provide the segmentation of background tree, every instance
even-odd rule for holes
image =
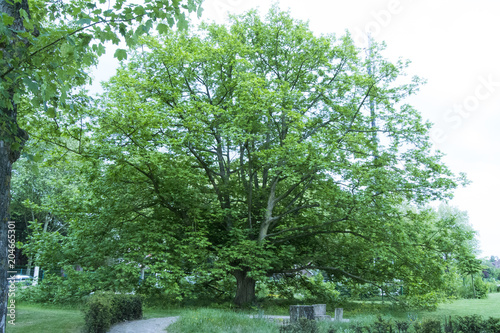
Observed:
[[[142,263],[149,253],[156,259],[156,270],[167,281],[176,274],[187,274],[215,280],[229,274],[236,279],[235,303],[242,305],[254,299],[256,279],[278,273],[295,273],[306,268],[323,270],[338,278],[343,277],[378,285],[398,278],[431,289],[437,287],[439,261],[434,253],[427,253],[422,242],[432,242],[416,233],[426,227],[424,215],[401,211],[401,204],[421,205],[431,200],[447,198],[463,178],[454,176],[440,161],[441,154],[432,152],[427,133],[430,125],[422,122],[419,113],[401,101],[418,89],[419,79],[414,77],[407,85],[400,83],[406,62],[391,63],[381,56],[382,46],[374,44],[368,58],[363,57],[348,35],[338,39],[333,36],[315,37],[306,25],[274,7],[264,21],[254,12],[233,18],[230,26],[203,25],[198,33],[169,33],[166,37],[142,39],[143,46],[105,87],[106,91],[96,106],[81,114],[81,119],[92,119],[81,126],[77,121],[44,127],[53,144],[67,147],[60,134],[81,130],[87,131],[76,148],[66,147],[93,162],[90,183],[96,194],[94,207],[100,207],[97,234],[118,247],[133,262]],[[429,290],[414,288],[415,295]]]
[[[476,288],[474,282],[474,277],[477,273],[482,272],[483,266],[481,263],[481,261],[474,256],[470,255],[463,255],[460,259],[459,265],[459,269],[462,274],[470,276],[471,278],[473,294],[473,298],[477,298],[476,292]]]
[[[167,23],[171,26],[177,21],[180,27],[187,26],[185,11],[199,10],[199,2],[195,0],[179,1],[174,2],[146,0],[141,4],[130,3],[124,0],[117,0],[112,3],[103,0],[95,1],[80,1],[56,2],[40,0],[1,0],[0,5],[0,12],[2,16],[0,22],[0,158],[0,249],[2,253],[0,267],[1,300],[0,313],[0,326],[5,332],[5,313],[7,298],[7,221],[9,217],[9,196],[12,165],[19,157],[21,149],[27,139],[27,133],[18,126],[19,106],[23,101],[33,108],[43,107],[49,116],[55,117],[61,112],[71,112],[71,106],[66,100],[75,86],[84,84],[87,79],[83,69],[95,62],[95,55],[104,54],[104,43],[109,40],[116,44],[122,36],[129,45],[133,45],[140,35],[149,31],[155,21],[168,21],[158,25],[158,31],[164,31]],[[119,48],[115,54],[119,58],[126,58],[126,51]],[[103,9],[105,2],[109,6]]]

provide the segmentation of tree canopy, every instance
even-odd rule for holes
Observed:
[[[19,127],[18,119],[41,107],[48,117],[56,118],[61,114],[70,114],[75,111],[70,98],[76,87],[85,84],[88,79],[84,68],[95,63],[97,57],[105,52],[104,43],[110,41],[116,44],[122,39],[131,47],[141,35],[149,32],[155,23],[157,30],[161,33],[176,23],[180,29],[187,25],[186,12],[198,11],[201,15],[200,0],[173,1],[159,0],[145,0],[140,4],[124,0],[108,1],[104,0],[94,1],[77,0],[63,1],[28,0],[0,0],[0,217],[0,283],[2,287],[0,295],[0,331],[5,332],[7,297],[8,249],[14,252],[14,247],[9,247],[7,233],[7,222],[9,218],[9,197],[12,165],[19,157],[28,136],[25,130]],[[126,58],[126,50],[118,49],[114,55],[120,59]]]
[[[178,285],[188,276],[207,285],[228,275],[236,277],[235,302],[241,306],[254,298],[256,279],[280,273],[293,274],[306,268],[323,270],[335,278],[378,284],[397,280],[404,281],[415,296],[436,290],[442,282],[444,253],[457,254],[460,250],[452,241],[440,243],[435,236],[451,237],[429,212],[402,208],[409,205],[420,206],[432,201],[449,198],[455,188],[465,181],[463,175],[456,176],[441,162],[441,153],[433,151],[428,135],[430,126],[404,99],[417,91],[421,81],[418,77],[406,79],[404,71],[408,63],[400,60],[393,63],[382,57],[383,45],[373,44],[366,53],[356,47],[348,34],[338,38],[332,35],[315,36],[304,23],[273,7],[264,20],[254,11],[232,18],[230,25],[203,24],[197,31],[171,31],[163,36],[139,38],[140,46],[104,87],[105,91],[95,104],[85,103],[68,117],[60,117],[53,123],[48,115],[35,115],[29,119],[29,126],[41,128],[38,135],[55,145],[76,153],[86,185],[79,201],[86,209],[79,209],[67,240],[79,252],[93,255],[72,257],[73,262],[89,269],[102,269],[113,258],[117,275],[135,282],[141,268],[148,267],[163,285]],[[90,248],[97,242],[102,245],[98,251]]]

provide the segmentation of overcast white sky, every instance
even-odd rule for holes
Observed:
[[[500,132],[497,128],[500,124],[500,1],[495,0],[317,0],[281,0],[279,4],[282,9],[290,9],[293,17],[309,21],[310,27],[314,32],[343,34],[346,29],[350,30],[359,46],[366,46],[366,34],[369,30],[374,40],[387,42],[386,56],[391,59],[402,57],[413,61],[407,73],[425,78],[428,82],[417,95],[408,100],[427,119],[435,124],[431,137],[437,149],[446,154],[445,161],[454,172],[465,172],[473,183],[467,187],[458,190],[451,204],[462,210],[468,211],[470,222],[477,231],[483,256],[500,256],[500,225],[498,215],[500,180]],[[203,19],[224,23],[227,13],[241,13],[257,6],[263,14],[267,12],[273,1],[269,0],[205,0],[204,5]],[[113,73],[117,63],[104,56],[95,75],[96,81],[107,80]]]

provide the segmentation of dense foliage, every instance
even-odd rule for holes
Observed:
[[[7,271],[13,269],[15,263],[7,261],[8,254],[15,257],[15,244],[9,241],[7,223],[9,219],[10,184],[12,165],[19,159],[23,147],[28,138],[27,132],[19,126],[18,120],[23,118],[33,110],[42,108],[44,114],[56,121],[60,114],[72,114],[74,107],[71,101],[75,87],[84,84],[89,80],[84,68],[96,63],[96,57],[105,53],[104,43],[111,42],[118,44],[121,37],[129,47],[135,44],[140,36],[152,29],[153,22],[158,22],[156,28],[161,33],[176,22],[179,28],[187,27],[185,12],[197,11],[201,15],[200,3],[196,0],[177,1],[157,0],[144,0],[141,4],[124,0],[108,1],[104,0],[94,1],[77,0],[63,1],[29,0],[0,0],[0,7],[0,265],[0,331],[5,332],[7,299]],[[114,56],[120,59],[127,58],[126,50],[118,49]]]
[[[254,300],[256,281],[272,277],[288,279],[306,270],[322,271],[326,279],[343,284],[371,284],[383,291],[393,285],[403,286],[408,301],[434,303],[444,295],[449,271],[457,262],[472,255],[474,232],[464,224],[459,212],[441,213],[420,207],[431,200],[446,199],[464,179],[453,175],[440,160],[441,155],[432,150],[427,134],[430,127],[411,106],[402,103],[404,98],[418,90],[420,79],[404,80],[405,61],[392,63],[382,57],[383,47],[374,43],[367,54],[356,48],[348,34],[340,38],[314,35],[307,25],[274,8],[263,21],[254,11],[232,19],[231,26],[203,25],[194,33],[170,31],[166,36],[137,39],[143,44],[106,85],[103,95],[94,102],[83,95],[73,97],[73,113],[59,115],[56,122],[51,115],[36,112],[24,119],[33,136],[62,149],[65,155],[58,161],[74,175],[71,194],[56,205],[65,218],[65,233],[47,234],[35,226],[26,252],[46,267],[70,270],[78,264],[84,269],[75,276],[92,278],[92,288],[167,294],[175,300],[211,292],[222,297],[233,287],[236,292],[235,302],[240,305]]]

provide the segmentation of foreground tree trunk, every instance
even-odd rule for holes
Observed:
[[[19,156],[19,150],[13,152],[10,144],[6,139],[5,131],[0,131],[0,290],[0,332],[4,333],[6,324],[7,299],[8,293],[8,283],[7,279],[9,270],[13,270],[14,266],[9,268],[8,255],[8,229],[10,194],[10,188],[12,168],[12,164]],[[2,127],[6,126],[5,122],[2,121]],[[4,116],[6,112],[2,112],[2,116]]]
[[[253,278],[249,277],[247,271],[234,271],[233,274],[237,281],[237,286],[236,295],[234,301],[235,305],[241,307],[247,305],[251,303],[255,300],[255,288],[256,282]]]
[[[19,128],[17,122],[17,108],[14,102],[14,91],[15,87],[12,86],[7,92],[12,104],[10,108],[4,108],[0,109],[0,290],[0,333],[5,333],[6,325],[8,286],[7,276],[9,271],[8,254],[8,228],[10,197],[10,191],[12,168],[12,164],[19,158],[21,149],[27,138],[27,133]],[[4,13],[14,18],[13,24],[9,27],[13,30],[18,31],[25,30],[23,24],[23,20],[20,14],[20,9],[25,10],[29,17],[29,8],[27,0],[23,0],[19,2],[0,0],[0,13]],[[24,49],[17,50],[13,39],[9,44],[4,45],[4,57],[13,57]]]
[[[12,164],[19,158],[21,149],[27,138],[27,134],[17,126],[17,109],[15,103],[10,111],[2,108],[0,118],[0,290],[0,332],[4,333],[6,325],[8,283],[7,279],[9,270],[12,271],[15,267],[9,267],[8,256],[8,249],[9,245],[8,240],[8,223],[9,219],[10,191],[12,168]],[[18,143],[17,148],[12,148],[12,143]]]
[[[8,224],[7,222],[9,218],[8,212],[10,187],[10,181],[12,166],[9,157],[9,149],[4,141],[0,141],[0,252],[0,303],[0,332],[5,333],[8,286],[7,280],[8,262],[8,235]]]

